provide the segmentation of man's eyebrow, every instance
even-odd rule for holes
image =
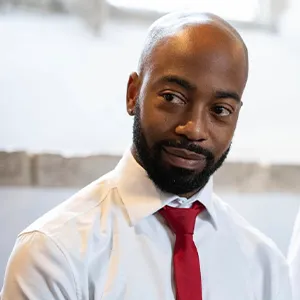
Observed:
[[[231,91],[227,91],[223,90],[225,91],[218,90],[220,91],[216,91],[215,94],[216,98],[224,99],[225,98],[230,98],[235,100],[239,103],[241,103],[241,98],[239,94],[235,92]]]
[[[191,91],[196,89],[196,85],[195,85],[191,83],[187,80],[179,76],[175,75],[167,75],[160,78],[155,82],[158,83],[170,83],[175,84],[185,89],[186,90]]]

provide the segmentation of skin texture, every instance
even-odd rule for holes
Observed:
[[[222,164],[229,150],[242,104],[241,98],[247,81],[248,71],[248,58],[247,49],[239,34],[228,23],[216,16],[210,14],[190,13],[177,13],[167,15],[154,23],[150,29],[140,58],[138,72],[132,73],[129,77],[127,89],[127,110],[129,114],[135,116],[133,132],[132,152],[137,161],[144,167],[150,177],[158,187],[165,192],[190,197],[201,189],[207,182],[209,178]],[[183,149],[188,149],[187,153]]]

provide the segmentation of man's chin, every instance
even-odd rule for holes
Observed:
[[[153,181],[158,188],[162,191],[170,194],[177,195],[185,195],[199,190],[203,188],[206,184],[209,178],[200,182],[194,183],[193,184],[191,180],[184,180],[176,178],[173,177],[169,182],[165,182],[157,181],[158,182]]]
[[[193,191],[201,189],[207,182],[210,177],[202,172],[199,173],[193,170],[171,166],[170,165],[166,166],[162,165],[154,169],[160,171],[148,173],[150,178],[158,188],[164,192],[179,195],[189,193]]]

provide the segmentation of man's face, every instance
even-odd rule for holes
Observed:
[[[246,82],[245,59],[238,53],[233,43],[227,44],[223,40],[216,37],[201,44],[190,38],[182,43],[186,36],[168,38],[168,42],[156,47],[149,62],[149,67],[140,78],[133,77],[129,80],[128,89],[129,100],[127,104],[129,108],[134,108],[135,114],[133,132],[133,149],[137,159],[147,172],[150,178],[161,190],[173,194],[189,196],[204,186],[212,175],[222,164],[228,153],[235,129],[241,104],[240,99]],[[130,102],[132,90],[136,90],[134,103]]]
[[[229,146],[217,161],[214,155],[210,150],[204,148],[198,144],[190,141],[184,137],[180,137],[176,139],[165,139],[154,142],[153,146],[149,147],[146,136],[142,128],[142,123],[139,104],[137,105],[135,113],[133,129],[133,140],[139,160],[147,172],[150,178],[161,190],[172,194],[183,195],[199,189],[205,185],[212,174],[221,166],[229,151]],[[173,159],[172,154],[175,150],[176,155]],[[172,149],[169,154],[168,149]],[[189,159],[191,155],[193,159]]]

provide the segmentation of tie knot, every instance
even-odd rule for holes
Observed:
[[[165,219],[168,225],[172,231],[176,234],[193,234],[194,232],[195,221],[198,214],[202,212],[205,208],[199,201],[193,203],[192,208],[177,208],[169,206],[163,207],[160,211],[161,214]]]

